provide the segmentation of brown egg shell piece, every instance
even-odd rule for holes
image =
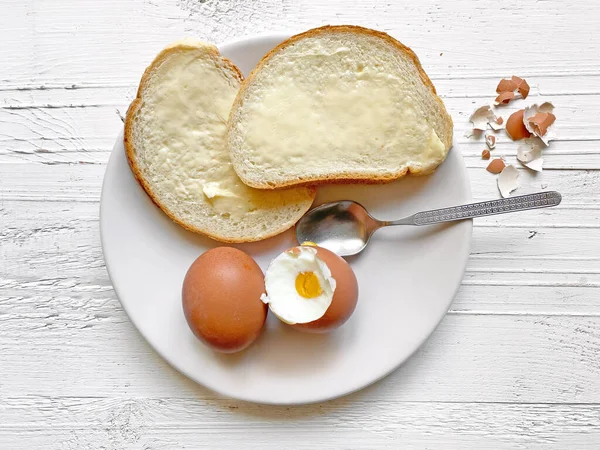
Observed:
[[[491,154],[489,150],[488,149],[484,149],[482,152],[482,159],[487,160],[489,160],[491,156]]]
[[[496,100],[497,104],[505,104],[509,102],[517,96],[514,95],[517,90],[519,94],[524,100],[528,96],[530,91],[530,87],[527,82],[523,79],[517,76],[512,75],[511,79],[504,79],[500,80],[496,89],[496,93],[500,94]],[[508,99],[507,93],[512,92],[514,96]],[[505,97],[501,97],[502,94],[505,94]]]
[[[332,252],[321,247],[316,247],[317,251],[317,257],[323,261],[330,269],[334,278],[337,282],[332,301],[328,309],[322,317],[314,321],[308,323],[291,325],[292,327],[300,331],[314,333],[326,333],[338,328],[346,322],[352,315],[357,305],[359,289],[357,280],[353,270],[350,266],[344,259]]]
[[[512,92],[503,92],[498,95],[495,100],[495,105],[507,104],[515,98],[515,94],[511,91]]]
[[[528,131],[523,122],[523,118],[524,110],[522,109],[513,113],[507,120],[505,129],[508,136],[514,141],[519,140],[530,137],[531,133]]]
[[[554,123],[556,119],[555,115],[549,112],[538,112],[527,120],[537,136],[545,136],[547,132],[549,127]]]
[[[493,174],[498,174],[502,172],[502,171],[505,167],[506,166],[504,162],[501,158],[496,158],[490,162],[486,169],[489,172]]]
[[[526,99],[529,94],[530,90],[530,87],[526,80],[523,79],[519,77],[513,75],[511,79],[517,86],[517,89],[523,99]]]
[[[518,85],[515,81],[507,79],[502,79],[498,84],[498,85],[495,92],[499,94],[507,92],[513,92],[517,89]]]

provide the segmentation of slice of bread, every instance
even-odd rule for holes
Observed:
[[[143,75],[136,98],[128,109],[125,127],[125,147],[128,160],[135,177],[154,202],[174,221],[189,230],[207,235],[217,240],[228,242],[245,242],[261,240],[284,231],[294,225],[312,204],[315,194],[314,189],[301,187],[276,191],[255,190],[243,184],[232,167],[225,140],[227,118],[243,77],[237,68],[228,60],[220,55],[216,47],[196,41],[182,41],[169,46],[158,55]]]
[[[385,182],[399,178],[407,173],[424,174],[432,172],[445,159],[452,144],[453,122],[415,54],[401,43],[384,33],[355,26],[326,26],[297,35],[282,43],[266,55],[242,85],[232,108],[228,124],[227,140],[234,168],[244,183],[255,188],[270,189],[302,184],[315,184],[327,182]]]

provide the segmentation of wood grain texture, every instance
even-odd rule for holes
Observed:
[[[0,348],[0,449],[131,449],[338,448],[551,449],[600,448],[600,59],[600,36],[597,32],[599,2],[511,0],[400,1],[220,0],[59,0],[51,2],[4,0],[0,18]],[[504,116],[530,102],[550,100],[556,105],[558,138],[545,153],[545,171],[538,175],[518,165],[522,193],[548,189],[561,191],[565,200],[558,208],[481,219],[475,222],[472,251],[465,278],[449,313],[427,343],[397,372],[361,392],[324,404],[290,408],[253,405],[222,398],[179,375],[154,353],[131,325],[114,294],[104,266],[99,238],[98,211],[102,178],[114,141],[123,126],[120,117],[133,97],[143,69],[164,45],[187,35],[218,43],[256,33],[298,31],[327,23],[363,25],[387,31],[416,51],[455,120],[455,149],[463,153],[476,200],[499,197],[494,177],[485,171],[480,155],[484,142],[464,138],[469,116],[477,106],[492,102],[498,79],[515,74],[526,77],[532,86],[531,98],[501,109]],[[495,154],[514,162],[517,146],[501,133]]]

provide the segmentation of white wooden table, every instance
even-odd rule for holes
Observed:
[[[513,448],[600,449],[600,105],[600,1],[457,0],[385,1],[233,0],[2,0],[0,7],[0,449],[172,449],[459,448],[492,449]],[[184,36],[194,36],[217,43],[255,33],[307,28],[328,23],[352,23],[385,30],[416,50],[455,119],[455,135],[466,160],[475,199],[498,198],[495,180],[479,157],[484,144],[463,138],[473,108],[491,101],[499,78],[516,74],[532,83],[532,100],[550,100],[556,104],[558,138],[545,153],[545,171],[537,176],[520,167],[521,194],[549,188],[563,193],[564,203],[555,209],[476,220],[467,274],[450,312],[423,348],[397,372],[362,392],[325,404],[290,408],[253,405],[222,398],[179,375],[148,346],[128,320],[113,291],[104,266],[99,238],[98,209],[102,178],[113,143],[122,125],[120,118],[133,96],[142,71],[164,44]],[[514,161],[517,146],[502,136],[495,152]]]

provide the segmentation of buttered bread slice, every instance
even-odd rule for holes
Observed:
[[[230,61],[222,57],[214,46],[194,41],[176,43],[162,51],[144,73],[137,96],[128,110],[125,128],[125,146],[128,160],[135,177],[155,203],[174,221],[189,230],[205,234],[217,240],[228,242],[240,242],[257,241],[277,234],[293,226],[312,204],[315,194],[313,189],[301,187],[275,191],[268,191],[253,189],[242,183],[232,167],[225,140],[227,118],[242,81],[242,75]]]
[[[265,56],[243,84],[232,108],[228,126],[227,139],[234,168],[245,184],[256,188],[269,189],[302,184],[351,181],[384,182],[399,178],[407,173],[424,174],[432,172],[446,157],[452,143],[453,127],[452,120],[415,54],[408,48],[386,34],[356,26],[326,26],[297,35],[282,43]]]

